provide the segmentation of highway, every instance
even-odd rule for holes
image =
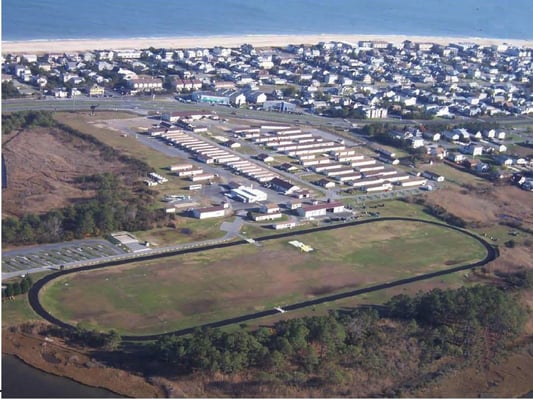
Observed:
[[[293,304],[280,306],[287,312],[296,310],[315,305],[321,304],[403,285],[481,266],[491,262],[499,256],[498,250],[482,238],[463,229],[437,222],[405,217],[383,217],[369,220],[351,222],[340,224],[323,226],[295,232],[290,231],[271,235],[255,239],[256,242],[265,242],[270,240],[293,237],[315,232],[338,229],[344,227],[362,225],[383,221],[398,221],[419,222],[439,226],[460,232],[478,241],[485,248],[486,253],[484,258],[476,262],[389,282],[381,283],[370,287],[354,290]],[[28,297],[30,305],[37,314],[47,321],[60,327],[73,329],[74,327],[50,314],[40,302],[39,293],[44,286],[56,278],[69,274],[124,265],[133,261],[130,260],[116,260],[95,265],[76,268],[64,271],[59,271],[46,276],[36,282],[28,292]],[[125,341],[151,341],[156,340],[163,336],[174,335],[184,335],[192,333],[196,329],[202,327],[220,327],[252,320],[280,313],[273,309],[205,324],[198,327],[192,327],[175,331],[149,335],[125,335],[121,338]],[[177,255],[248,244],[246,240],[233,241],[235,242],[215,244],[199,247],[177,250],[162,254],[151,254],[138,257],[135,261],[149,260]]]
[[[351,121],[340,118],[330,118],[307,113],[299,114],[292,114],[235,108],[218,105],[211,106],[207,104],[185,103],[179,102],[169,95],[157,95],[153,100],[151,96],[124,96],[116,95],[113,97],[93,98],[85,96],[78,96],[66,99],[57,99],[49,97],[42,99],[34,99],[22,98],[2,100],[2,112],[10,112],[30,110],[69,111],[89,111],[92,104],[98,106],[97,110],[128,111],[143,115],[153,112],[182,111],[190,111],[202,109],[209,109],[216,110],[221,117],[268,120],[273,122],[299,124],[306,124],[312,126],[334,127],[349,130],[352,126]],[[475,118],[459,117],[453,120],[401,120],[397,119],[361,120],[353,120],[359,125],[371,123],[388,123],[396,125],[414,125],[423,124],[429,126],[433,124],[471,122],[497,123],[503,125],[533,125],[533,116],[521,115],[523,116],[506,116]]]

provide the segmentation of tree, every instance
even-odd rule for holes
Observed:
[[[291,85],[283,89],[282,92],[284,97],[293,97],[297,94],[299,93],[297,88],[295,86]]]
[[[120,344],[122,340],[120,334],[116,331],[112,329],[112,331],[111,329],[106,337],[104,347],[108,350],[115,350]]]
[[[31,286],[31,280],[26,279],[26,277],[20,281],[20,289],[22,294],[27,293]]]
[[[13,295],[18,295],[22,293],[21,291],[21,287],[20,282],[14,282],[12,285],[13,291]]]
[[[10,297],[14,296],[14,294],[13,285],[11,283],[7,283],[6,286],[5,290],[4,292],[6,297]]]
[[[18,89],[15,86],[13,81],[8,81],[10,82],[3,82],[2,85],[2,99],[15,98],[20,97],[22,96]]]

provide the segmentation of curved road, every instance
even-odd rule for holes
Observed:
[[[420,222],[438,226],[457,231],[478,241],[487,250],[484,258],[476,262],[425,274],[379,284],[369,287],[323,297],[289,305],[283,307],[284,310],[289,311],[372,292],[403,285],[481,266],[499,257],[499,251],[488,242],[474,234],[460,228],[433,221],[403,217],[383,217],[374,219],[320,227],[300,231],[275,234],[255,239],[260,242],[305,234],[309,233],[336,229],[349,226],[362,225],[375,222],[390,221],[397,221]],[[37,314],[49,322],[65,328],[75,328],[71,325],[60,320],[47,312],[40,302],[39,295],[40,290],[49,282],[61,276],[82,271],[87,271],[126,264],[132,261],[114,261],[62,271],[45,276],[34,284],[28,293],[29,304]],[[150,341],[158,339],[163,336],[176,335],[186,335],[201,327],[220,327],[277,314],[280,312],[274,309],[240,316],[198,326],[160,334],[134,336],[130,335],[121,336],[124,341]],[[249,242],[242,240],[234,242],[212,245],[196,248],[178,250],[162,255],[149,255],[137,258],[134,262],[221,248],[242,245]]]

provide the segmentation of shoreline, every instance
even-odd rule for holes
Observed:
[[[182,49],[198,47],[210,48],[218,46],[229,47],[237,47],[246,43],[258,48],[267,47],[279,47],[291,44],[316,44],[322,41],[337,41],[355,44],[359,41],[384,41],[395,44],[408,40],[415,42],[426,42],[444,45],[465,42],[483,45],[507,44],[522,47],[533,47],[533,39],[513,39],[470,37],[456,37],[426,36],[386,34],[382,35],[376,34],[286,34],[258,35],[251,34],[247,35],[209,36],[157,37],[123,38],[79,39],[47,39],[12,41],[2,41],[2,54],[38,53],[87,51],[98,50],[106,50],[145,49],[150,47],[176,49]]]
[[[46,341],[46,338],[36,334],[30,334],[18,332],[12,332],[7,328],[2,328],[2,354],[7,354],[15,357],[27,365],[42,372],[71,380],[80,384],[94,388],[103,389],[123,397],[159,398],[164,396],[164,389],[156,383],[151,383],[143,376],[112,366],[107,366],[104,362],[94,360],[90,353],[93,349],[85,349],[77,348],[67,345],[57,338],[51,341]],[[46,353],[51,360],[47,360]]]
[[[2,352],[2,355],[10,356],[15,358],[19,361],[27,366],[32,368],[40,372],[48,374],[56,377],[65,379],[90,388],[105,390],[118,396],[125,397],[130,397],[125,394],[117,392],[107,387],[103,386],[96,386],[87,384],[80,380],[71,377],[65,373],[59,373],[51,368],[47,368],[42,366],[37,365],[34,363],[29,362],[20,355],[19,353],[7,352]]]

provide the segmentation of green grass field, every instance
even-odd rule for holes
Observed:
[[[258,247],[252,244],[191,254],[102,270],[68,275],[54,281],[42,293],[41,300],[46,309],[57,317],[73,324],[80,322],[101,329],[114,328],[124,334],[146,334],[170,331],[306,300],[428,272],[481,259],[485,250],[474,240],[455,231],[417,222],[378,222],[373,224],[339,229],[293,237],[315,248],[313,253],[303,253],[287,243],[290,239],[280,239],[267,242]]]

